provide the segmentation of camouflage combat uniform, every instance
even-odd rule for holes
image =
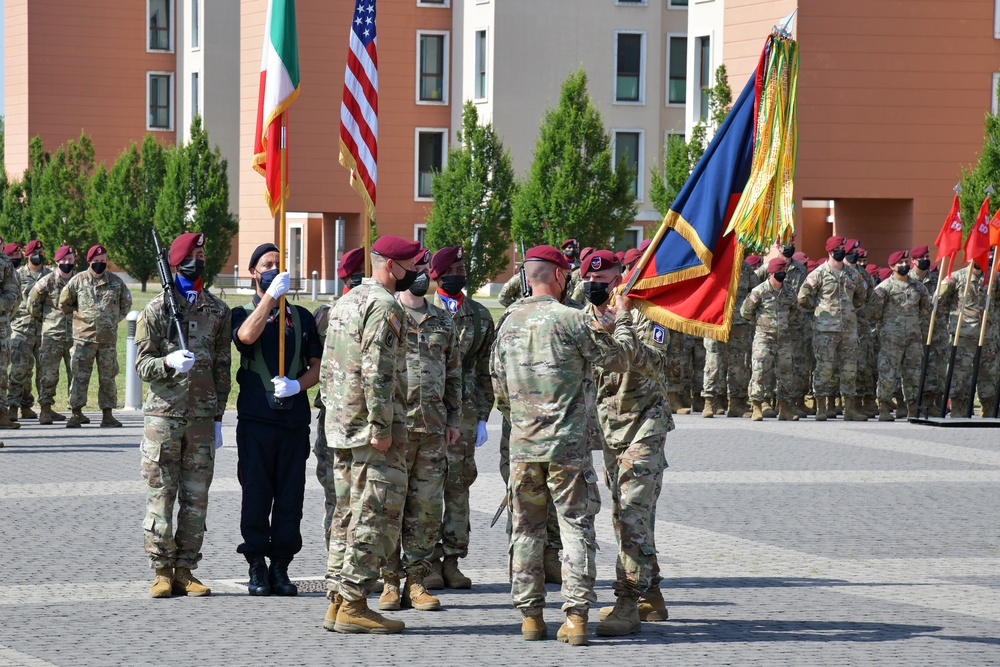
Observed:
[[[9,259],[4,253],[0,252],[0,408],[5,416],[7,409],[8,377],[8,367],[10,363],[10,318],[18,305],[20,296],[18,290],[19,284],[15,270]],[[11,429],[17,426],[12,424]]]
[[[510,553],[513,604],[527,616],[539,615],[545,604],[543,557],[548,498],[552,499],[557,510],[564,552],[562,563],[562,591],[565,599],[564,610],[585,614],[595,601],[596,551],[595,519],[600,507],[600,496],[587,437],[588,410],[584,380],[593,375],[592,363],[610,371],[626,372],[637,345],[630,312],[618,311],[612,336],[585,313],[564,306],[551,296],[534,296],[523,299],[520,306],[509,313],[497,335],[498,339],[492,355],[491,370],[498,408],[512,424],[509,496],[514,520]]]
[[[59,378],[60,366],[65,365],[68,375],[70,371],[72,336],[72,318],[59,307],[59,299],[70,278],[63,278],[59,271],[53,271],[38,281],[28,295],[28,309],[31,314],[40,324],[40,343],[38,355],[38,401],[40,406],[51,405],[55,402],[55,394]]]
[[[117,404],[116,377],[119,371],[116,348],[118,325],[129,312],[132,302],[130,291],[118,276],[108,270],[96,277],[88,269],[72,277],[60,295],[60,306],[64,312],[73,312],[73,344],[69,407],[79,411],[86,405],[89,385],[95,359],[97,363],[99,388],[98,403],[102,410],[115,408]]]
[[[521,278],[519,270],[502,287],[498,295],[498,301],[501,306],[506,308],[522,297]]]
[[[327,577],[329,590],[340,593],[347,601],[361,601],[374,586],[387,559],[398,543],[407,484],[405,459],[406,422],[405,405],[407,390],[404,341],[407,334],[404,312],[388,290],[374,278],[364,278],[361,284],[339,299],[330,311],[322,363],[323,390],[328,412],[326,426],[328,446],[334,448],[335,467],[350,488],[350,513],[342,519],[335,515],[331,528]],[[393,442],[385,453],[371,446],[370,439],[390,437]]]
[[[435,556],[466,558],[470,540],[470,517],[469,490],[478,475],[475,459],[475,445],[478,421],[487,421],[495,403],[489,374],[490,352],[495,335],[493,318],[488,309],[467,296],[457,300],[444,297],[437,291],[432,304],[452,314],[461,353],[463,391],[460,436],[457,442],[447,447],[448,467],[444,499],[445,507],[440,546],[435,551]]]
[[[788,284],[787,279],[776,291],[767,280],[754,288],[742,303],[740,313],[743,318],[755,326],[751,357],[752,375],[749,388],[749,396],[752,401],[762,402],[770,396],[771,387],[775,387],[774,394],[777,401],[787,401],[793,398],[796,385],[793,361],[793,340],[798,332],[791,327],[798,308],[796,292],[793,286]]]
[[[724,343],[713,339],[705,339],[705,363],[702,396],[722,399],[727,394],[730,402],[745,403],[747,398],[750,379],[749,356],[754,333],[752,324],[743,318],[739,311],[739,306],[744,302],[751,290],[756,286],[757,278],[749,264],[743,262],[733,308],[732,325],[728,341]]]
[[[963,314],[953,372],[950,396],[953,417],[966,417],[970,399],[974,357],[979,341],[988,289],[983,273],[978,277],[973,273],[967,296],[963,302],[962,297],[969,269],[966,267],[953,273],[943,289],[939,308],[946,308],[951,314],[949,327],[950,335],[954,337],[960,309]],[[1000,275],[996,275],[986,332],[984,339],[976,388],[981,405],[987,406],[987,414],[991,413],[995,402],[998,374],[997,337],[1000,302]]]
[[[24,264],[17,271],[21,301],[15,316],[11,321],[10,360],[9,388],[7,398],[8,406],[15,407],[30,408],[35,401],[32,392],[32,375],[39,363],[39,349],[41,336],[40,323],[29,313],[28,298],[32,289],[39,280],[53,272],[45,266],[36,271],[32,270],[29,265]],[[35,375],[37,386],[40,373],[40,369]]]
[[[144,432],[141,444],[141,472],[146,484],[146,514],[143,524],[145,548],[152,568],[176,567],[197,568],[204,538],[209,490],[213,478],[215,453],[215,422],[223,417],[231,386],[231,312],[228,304],[202,289],[194,304],[178,299],[189,352],[194,353],[195,361],[188,373],[180,373],[165,364],[165,356],[181,348],[162,293],[149,302],[137,321],[135,339],[137,350],[136,369],[140,378],[149,385],[143,407]],[[178,506],[176,530],[172,519],[175,499]]]
[[[908,404],[916,405],[922,361],[922,322],[929,318],[931,307],[930,297],[924,285],[917,279],[905,275],[901,281],[893,275],[875,287],[870,300],[868,310],[872,320],[878,325],[879,348],[877,365],[878,371],[877,400],[890,402],[898,379],[902,378],[903,396]]]
[[[948,319],[950,314],[946,308],[938,307],[934,320],[934,330],[932,336],[928,358],[928,367],[925,380],[925,394],[935,395],[939,394],[943,395],[946,378],[950,347]],[[932,310],[938,287],[939,276],[938,272],[930,270],[921,278],[914,268],[909,275],[924,285],[932,299]],[[922,343],[926,343],[931,319],[929,315],[921,321]]]
[[[323,531],[325,549],[329,552],[330,529],[338,508],[337,499],[339,490],[344,499],[339,517],[349,516],[350,501],[349,500],[350,488],[343,476],[337,473],[334,463],[334,454],[332,448],[328,447],[325,428],[326,409],[324,399],[324,379],[321,373],[316,397],[312,406],[318,408],[317,425],[317,435],[313,450],[317,461],[316,476],[324,491],[324,508]],[[321,345],[325,345],[326,335],[331,304],[323,304],[313,312]]]
[[[811,369],[813,362],[811,346],[811,314],[804,309],[797,307],[791,311],[788,324],[787,344],[791,346],[790,398],[801,407],[803,399],[811,390]],[[785,269],[786,275],[783,285],[792,290],[793,296],[797,296],[798,292],[808,273],[806,265],[792,258],[787,258],[788,264]],[[758,285],[767,281],[769,274],[765,263],[755,272]],[[766,388],[765,400],[771,400],[774,396],[778,377],[776,376]],[[753,364],[753,354],[751,354],[751,367]]]
[[[865,291],[865,303],[856,310],[858,329],[858,374],[856,384],[856,395],[869,397],[875,395],[878,375],[878,344],[868,312],[868,304],[872,296],[877,280],[872,278],[865,270],[857,266],[848,264],[855,272],[864,285]]]

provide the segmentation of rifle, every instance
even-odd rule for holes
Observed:
[[[176,288],[171,278],[167,256],[167,251],[162,247],[158,233],[154,227],[152,233],[155,247],[157,268],[164,295],[164,301],[167,307],[170,322],[176,327],[180,348],[184,350],[188,349],[185,335],[176,296]]]
[[[526,277],[525,264],[525,244],[522,236],[520,239],[520,247],[522,260],[519,272],[522,297],[526,297],[531,296],[531,290]]]

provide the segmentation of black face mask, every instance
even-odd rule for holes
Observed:
[[[906,276],[910,269],[910,265],[903,265],[895,269],[898,274],[902,276]]]
[[[786,277],[786,271],[779,271],[772,274],[775,280],[779,282],[779,283],[783,283]]]
[[[917,268],[922,271],[928,271],[931,265],[930,259],[923,259],[917,260]]]
[[[832,252],[832,257],[834,261],[840,262],[844,260],[846,254],[845,250],[841,249],[837,249]]]
[[[356,273],[350,275],[348,279],[348,285],[349,289],[353,289],[361,284],[364,276],[360,273]]]
[[[420,272],[413,284],[409,288],[410,293],[418,297],[423,297],[427,292],[429,288],[429,278],[427,272]]]
[[[858,254],[856,252],[852,252],[845,255],[846,261],[851,264],[855,264],[858,258]]]
[[[278,269],[272,269],[270,270],[258,273],[258,284],[261,291],[266,292],[279,273]]]
[[[58,265],[60,271],[67,274],[72,273],[74,267],[74,263],[63,263]]]
[[[577,256],[577,251],[575,250],[570,249],[565,251],[564,254],[565,257],[571,260],[575,259]]]
[[[407,290],[412,286],[418,275],[418,271],[404,268],[404,276],[401,278],[396,278],[396,282],[395,291],[399,292]],[[394,272],[392,277],[395,277]]]
[[[35,253],[30,256],[30,261],[33,265],[38,266],[42,265],[44,261],[44,255],[40,253]]]
[[[609,288],[610,283],[604,282],[584,282],[583,287],[584,295],[589,302],[596,306],[601,306],[608,301],[610,297]]]
[[[467,284],[467,280],[466,276],[460,275],[450,275],[444,276],[440,279],[441,289],[450,296],[456,297],[460,294],[462,290]]]
[[[95,274],[100,275],[104,273],[107,266],[107,262],[94,262],[89,265]]]
[[[18,268],[21,264],[22,260],[22,258],[18,257],[20,258],[13,258],[9,260],[14,268]]]
[[[782,255],[787,258],[792,258],[795,252],[795,245],[785,245],[782,249]]]
[[[205,266],[205,260],[189,258],[183,261],[178,267],[178,273],[185,278],[191,281],[195,281],[202,276]]]

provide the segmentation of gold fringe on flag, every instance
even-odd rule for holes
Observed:
[[[777,240],[788,242],[794,230],[794,209],[793,186],[797,155],[797,79],[799,63],[798,43],[780,34],[772,34],[769,39],[763,84],[759,101],[751,174],[725,233],[735,232],[741,245],[750,250],[763,253]]]

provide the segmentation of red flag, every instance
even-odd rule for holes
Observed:
[[[989,229],[989,197],[987,196],[973,225],[965,244],[964,251],[966,261],[974,261],[985,270],[989,265],[990,234]]]
[[[950,257],[948,277],[951,275],[955,257],[962,246],[962,238],[963,232],[961,222],[959,198],[957,194],[954,198],[952,207],[943,225],[935,243],[938,249],[937,257],[935,261],[940,264],[943,258]]]
[[[999,209],[990,222],[990,246],[995,247],[1000,244],[1000,211]]]

